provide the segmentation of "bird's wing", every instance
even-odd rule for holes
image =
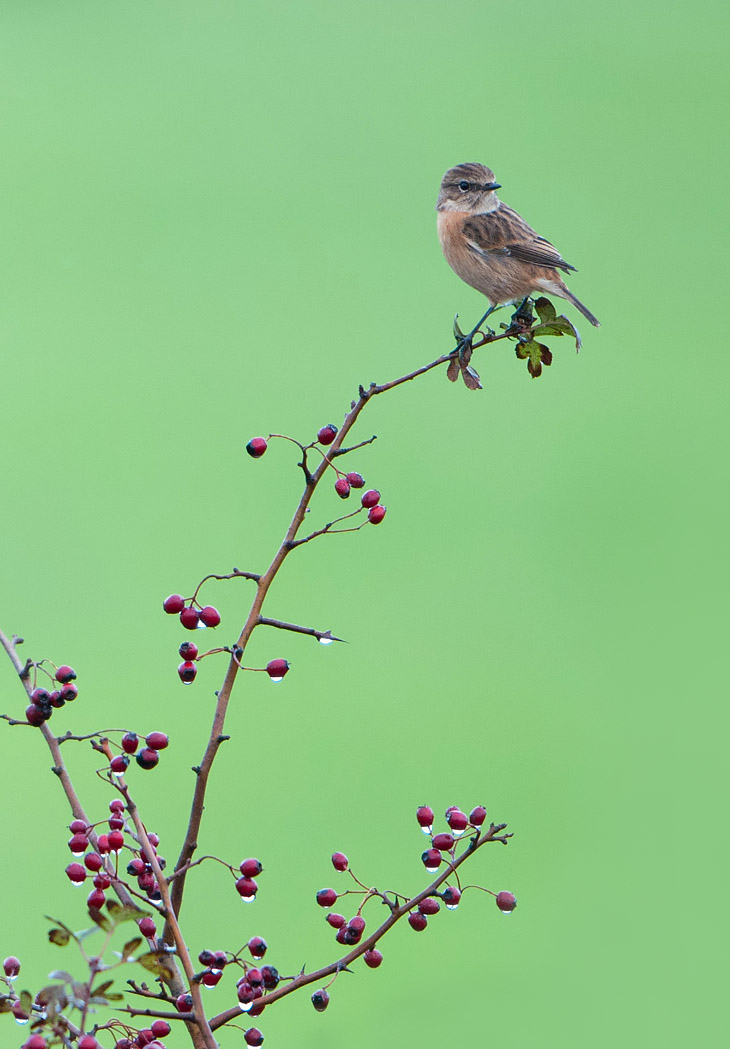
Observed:
[[[509,256],[525,263],[552,268],[558,268],[566,272],[576,269],[566,262],[554,246],[548,240],[538,235],[513,209],[501,203],[495,211],[470,216],[464,225],[464,233],[473,252],[485,256]]]

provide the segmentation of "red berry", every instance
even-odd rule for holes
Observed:
[[[324,908],[329,908],[337,901],[337,892],[332,888],[325,888],[318,891],[316,895],[316,901],[318,905]]]
[[[422,853],[422,861],[428,872],[433,872],[437,869],[441,862],[441,854],[438,849],[433,848],[427,850]]]
[[[477,806],[470,812],[469,821],[473,826],[481,826],[484,822],[486,818],[487,812],[486,808],[483,806]]]
[[[84,865],[89,871],[98,872],[103,866],[103,858],[96,852],[88,852],[84,858]]]
[[[91,1035],[88,1034],[81,1037],[78,1041],[78,1049],[99,1049],[99,1042]]]
[[[215,987],[222,977],[222,970],[209,970],[203,973],[202,980],[203,984],[207,987]]]
[[[350,496],[351,487],[346,478],[342,477],[337,479],[334,486],[336,492],[343,500]]]
[[[461,890],[454,886],[447,886],[444,890],[441,895],[447,909],[455,910],[458,906],[462,895]]]
[[[263,866],[259,860],[255,858],[250,858],[241,862],[239,866],[241,874],[245,877],[251,878],[260,874],[263,870]]]
[[[228,961],[227,955],[225,951],[216,951],[214,954],[214,959],[211,967],[215,970],[220,971],[225,967]]]
[[[380,493],[376,490],[369,490],[363,494],[361,500],[362,506],[369,509],[379,503],[380,497]]]
[[[156,934],[156,922],[150,917],[145,917],[139,921],[139,928],[142,935],[149,939],[153,938]]]
[[[46,721],[51,715],[50,709],[42,708],[32,703],[25,710],[26,721],[32,726],[38,727]]]
[[[332,928],[339,929],[346,925],[346,920],[343,915],[331,912],[326,916],[326,920]]]
[[[75,884],[80,884],[86,879],[86,870],[80,863],[71,863],[66,867],[65,872],[71,881]]]
[[[120,754],[113,757],[110,763],[110,768],[111,772],[117,775],[123,774],[130,762],[130,757],[126,754]]]
[[[440,909],[440,905],[438,900],[432,897],[427,897],[418,904],[418,911],[423,915],[432,915],[437,913]]]
[[[274,966],[266,965],[261,967],[262,976],[265,989],[270,990],[275,989],[280,981],[280,977],[278,971]]]
[[[191,661],[186,661],[178,665],[177,671],[181,681],[185,684],[192,683],[197,675],[197,667],[195,663]]]
[[[284,659],[275,659],[267,663],[266,670],[272,681],[276,682],[281,681],[290,668],[289,663]]]
[[[57,690],[53,690],[50,695],[50,700],[51,706],[57,709],[61,707],[65,704],[66,700],[63,695],[61,691]]]
[[[163,601],[163,610],[169,614],[179,614],[185,606],[184,598],[178,594],[172,594]]]
[[[317,438],[320,443],[324,445],[330,445],[334,440],[338,431],[337,427],[332,424],[327,424],[318,431]]]
[[[183,993],[177,997],[175,1004],[178,1012],[185,1013],[192,1012],[194,1004],[192,996],[188,993]]]
[[[191,606],[187,606],[180,612],[180,622],[186,629],[193,630],[198,628],[199,620],[199,614],[197,610]]]
[[[105,873],[101,872],[96,874],[92,881],[93,887],[103,891],[109,888],[111,884],[111,878]]]
[[[146,747],[137,754],[135,760],[140,767],[146,770],[154,768],[157,764],[159,760],[159,755],[157,751],[151,748]]]
[[[249,950],[253,958],[259,960],[264,957],[267,949],[267,944],[265,940],[259,936],[255,936],[250,939],[247,944]]]
[[[457,808],[451,808],[446,814],[446,820],[452,831],[458,834],[462,833],[468,825],[468,816]]]
[[[84,820],[76,819],[71,822],[69,829],[73,834],[84,833],[88,832],[89,827]]]
[[[434,818],[433,810],[427,806],[420,806],[417,810],[417,820],[422,829],[429,832],[433,824]]]
[[[366,922],[359,914],[349,920],[348,924],[348,928],[361,935],[365,928]]]
[[[155,1038],[165,1038],[171,1031],[171,1027],[169,1023],[162,1019],[157,1019],[151,1025],[151,1029]]]
[[[18,999],[11,1007],[11,1011],[18,1022],[23,1023],[27,1022],[29,1019],[29,1014],[25,1012],[20,1001]]]
[[[207,949],[202,949],[198,956],[198,961],[203,965],[207,967],[211,967],[215,959],[215,953]]]
[[[87,898],[87,904],[90,909],[100,909],[103,905],[106,899],[104,891],[94,888]]]
[[[125,804],[120,798],[114,798],[109,804],[109,808],[110,812],[120,812],[124,810]],[[127,735],[133,735],[132,733]]]
[[[263,976],[259,968],[251,968],[246,972],[246,977],[250,985],[254,988],[263,987]]]
[[[235,885],[236,889],[244,902],[250,902],[256,895],[258,888],[257,883],[252,878],[242,877],[236,881]]]
[[[426,928],[428,923],[426,916],[418,912],[411,912],[408,917],[408,921],[411,927],[416,931],[422,931]]]
[[[496,897],[496,903],[499,909],[504,913],[509,914],[516,908],[517,904],[516,898],[511,892],[505,891],[500,891]]]
[[[252,1027],[246,1030],[244,1034],[244,1039],[248,1046],[257,1047],[262,1045],[264,1037],[260,1030]]]
[[[38,687],[31,692],[30,696],[31,702],[39,706],[48,706],[51,702],[51,694],[46,688]]]
[[[213,628],[218,626],[221,620],[220,614],[216,608],[212,606],[205,606],[200,610],[199,615],[200,620],[206,627]]]
[[[379,967],[383,959],[382,953],[378,950],[373,948],[364,953],[363,958],[366,965],[371,968],[375,968]]]
[[[133,754],[137,749],[139,743],[139,739],[136,733],[132,732],[127,732],[122,738],[121,742],[122,748],[126,754]],[[122,799],[114,799],[118,801]]]
[[[102,834],[97,837],[97,851],[103,855],[109,853],[110,847],[108,837],[106,834]]]
[[[185,661],[193,661],[197,659],[199,653],[199,649],[195,643],[188,641],[184,641],[179,648],[179,654]]]
[[[351,487],[357,489],[363,488],[365,483],[364,478],[359,473],[351,472],[346,475],[346,478]]]
[[[77,676],[75,671],[69,665],[62,665],[57,668],[55,675],[57,681],[63,684],[75,680]]]
[[[261,457],[267,451],[267,442],[264,438],[258,437],[250,440],[246,446],[246,451],[251,457],[256,459]]]
[[[312,1003],[316,1011],[323,1012],[327,1007],[329,1003],[330,997],[328,993],[325,989],[320,989],[311,996]]]
[[[116,830],[111,832],[107,835],[108,839],[110,850],[116,852],[120,851],[124,843],[124,834],[120,831]]]
[[[137,1043],[141,1047],[147,1046],[154,1041],[154,1035],[151,1029],[143,1029],[138,1032],[136,1039]]]
[[[155,848],[159,845],[159,838],[157,834],[153,832],[148,832],[148,839],[151,845]]]
[[[112,816],[108,822],[109,828],[112,830],[119,830],[123,829],[124,821],[121,817],[117,816]]]
[[[71,702],[77,698],[78,692],[77,686],[72,683],[64,685],[60,692],[60,699],[64,702]]]
[[[39,1034],[34,1034],[29,1037],[25,1043],[23,1043],[22,1049],[47,1049],[48,1044],[46,1038]]]
[[[136,857],[131,860],[127,866],[127,874],[138,876],[145,872],[145,862],[140,857]]]
[[[370,509],[368,513],[368,521],[373,524],[376,525],[382,522],[387,512],[387,508],[385,506],[378,504]]]
[[[336,852],[331,857],[334,868],[339,872],[345,872],[348,868],[348,858],[344,853]]]
[[[156,751],[160,751],[168,747],[169,741],[168,737],[164,732],[156,731],[146,735],[146,745]]]
[[[77,833],[72,835],[72,836],[68,843],[68,846],[73,855],[78,856],[83,855],[88,846],[88,840],[85,833]]]
[[[449,851],[455,846],[455,838],[449,833],[441,833],[434,836],[432,840],[433,848],[437,849],[440,851]]]
[[[3,963],[3,969],[5,976],[12,980],[18,976],[20,969],[20,960],[15,956],[8,956]]]

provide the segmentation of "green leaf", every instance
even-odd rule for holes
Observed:
[[[102,984],[98,987],[94,989],[94,995],[104,995],[113,984],[114,980],[109,980]]]
[[[458,323],[458,314],[456,314],[454,318],[453,327],[453,331],[454,337],[458,343],[465,338],[465,333],[462,332]]]
[[[539,297],[534,303],[535,309],[542,323],[548,323],[556,318],[556,311],[552,303],[546,297]]]
[[[122,960],[125,961],[131,956],[132,956],[142,943],[144,938],[140,937],[135,937],[124,944],[122,951]]]
[[[105,931],[108,932],[113,930],[114,925],[107,915],[103,914],[99,909],[95,908],[89,907],[89,915],[93,922]]]
[[[176,967],[166,952],[150,952],[139,957],[137,960],[143,967],[159,976],[164,980],[172,979],[176,974]]]
[[[66,946],[69,942],[72,936],[66,928],[51,928],[48,933],[48,938],[50,942],[62,947]]]
[[[134,905],[123,905],[112,899],[108,899],[106,905],[108,910],[115,924],[133,920],[139,920],[150,913],[141,909]]]
[[[125,996],[121,993],[116,992],[112,993],[108,993],[105,997],[110,1002],[114,1002],[125,1001]]]
[[[33,998],[28,990],[22,990],[19,995],[20,1004],[23,1011],[30,1016],[32,1012]]]

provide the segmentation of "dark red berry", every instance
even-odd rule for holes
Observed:
[[[65,704],[66,700],[63,695],[61,691],[57,690],[53,690],[50,694],[50,702],[52,707],[57,709],[61,707]]]
[[[215,953],[207,949],[202,949],[198,956],[198,960],[202,966],[211,967],[215,959]]]
[[[188,641],[184,641],[179,647],[179,654],[185,661],[193,661],[197,659],[199,653],[199,649],[195,643]]]
[[[336,493],[343,499],[350,497],[351,487],[346,478],[342,477],[337,479],[334,486]]]
[[[437,913],[440,909],[440,905],[438,900],[432,897],[427,897],[418,904],[418,911],[423,915],[429,916]]]
[[[63,684],[75,680],[77,676],[75,671],[69,665],[62,665],[56,670],[55,677],[57,681]]]
[[[447,886],[442,893],[441,896],[447,908],[453,910],[458,907],[461,897],[461,890],[454,886]]]
[[[441,854],[439,850],[432,848],[422,852],[422,860],[427,871],[432,872],[437,869],[441,862]]]
[[[364,919],[360,915],[356,915],[348,921],[348,928],[357,933],[360,934],[364,931],[366,923]]]
[[[330,445],[334,440],[338,431],[337,427],[332,424],[327,424],[318,431],[317,438],[320,443],[324,445]]]
[[[146,770],[154,768],[157,764],[159,760],[159,755],[157,751],[151,748],[146,747],[136,754],[135,760],[140,767]]]
[[[19,960],[16,956],[9,956],[3,960],[3,969],[5,976],[12,980],[16,978],[20,971],[20,966],[21,964]]]
[[[138,876],[145,872],[145,862],[140,857],[136,857],[131,860],[127,866],[127,873]]]
[[[213,628],[217,627],[220,624],[221,618],[220,614],[216,608],[212,606],[204,606],[199,613],[200,620],[206,627]]]
[[[20,1001],[18,999],[11,1007],[11,1011],[16,1019],[21,1023],[26,1023],[29,1019],[29,1014],[25,1012]]]
[[[284,659],[274,659],[267,664],[266,671],[270,677],[271,680],[276,682],[281,681],[290,668],[289,663]]]
[[[325,888],[318,891],[316,895],[316,901],[318,905],[324,908],[329,908],[337,901],[337,894],[335,890],[331,888]]]
[[[99,1042],[91,1035],[88,1034],[81,1037],[77,1042],[78,1049],[99,1049]]]
[[[154,1035],[151,1028],[139,1030],[136,1037],[137,1044],[141,1047],[147,1046],[154,1041]]]
[[[359,473],[351,472],[345,476],[351,488],[359,489],[363,488],[365,483],[364,478]]]
[[[256,936],[249,939],[247,946],[253,958],[259,960],[264,957],[267,949],[267,943],[262,937]]]
[[[38,727],[46,721],[50,716],[50,709],[42,708],[31,702],[25,711],[26,721],[32,726]]]
[[[379,503],[380,497],[380,493],[376,490],[369,490],[364,493],[361,499],[362,506],[369,509]]]
[[[371,968],[375,968],[379,967],[383,959],[382,953],[378,950],[373,948],[364,953],[363,958],[366,965]]]
[[[103,858],[96,852],[89,852],[84,857],[84,864],[87,869],[95,873],[99,871],[103,866]]]
[[[78,856],[83,854],[88,846],[88,840],[85,833],[77,833],[72,835],[72,836],[68,843],[69,848],[73,855]]]
[[[46,1038],[42,1035],[38,1034],[34,1034],[29,1037],[25,1043],[23,1043],[22,1049],[47,1049],[48,1044]]]
[[[139,739],[136,733],[132,732],[128,732],[122,737],[121,744],[125,753],[132,754],[138,749]]]
[[[81,884],[85,879],[87,875],[86,869],[80,863],[72,863],[66,867],[65,872],[71,881],[75,884]]]
[[[74,834],[83,833],[88,833],[89,828],[85,821],[78,819],[74,819],[71,823],[69,827],[70,831]]]
[[[320,989],[311,996],[312,1003],[316,1011],[321,1012],[325,1011],[329,1003],[330,997],[328,993],[325,989]]]
[[[455,840],[450,833],[441,833],[434,836],[432,840],[433,848],[443,851],[449,851],[455,846]]]
[[[194,630],[198,628],[199,620],[199,614],[197,610],[191,606],[187,606],[180,612],[180,621],[184,628],[191,630]]]
[[[382,522],[387,512],[387,508],[385,506],[378,504],[370,509],[368,513],[368,521],[373,524],[376,525]]]
[[[208,970],[203,973],[202,980],[203,984],[207,987],[212,987],[216,986],[222,977],[222,970]]]
[[[408,921],[411,927],[416,931],[423,931],[427,926],[428,922],[426,916],[418,912],[411,912],[408,917]]]
[[[339,872],[345,872],[348,868],[348,858],[344,853],[336,852],[332,856],[332,863],[335,869]]]
[[[244,1039],[247,1045],[254,1047],[261,1046],[264,1040],[264,1036],[259,1029],[253,1027],[248,1029],[244,1033]]]
[[[123,829],[124,821],[121,817],[117,816],[113,816],[109,819],[108,823],[110,830],[119,830]]]
[[[109,804],[109,808],[110,812],[120,812],[124,810],[125,804],[120,798],[114,798]]]
[[[459,833],[463,832],[468,825],[469,820],[465,813],[457,808],[452,808],[446,815],[446,820],[452,831]]]
[[[214,959],[211,967],[215,970],[220,971],[227,965],[228,960],[226,952],[221,950],[214,952]]]
[[[178,594],[172,594],[163,601],[163,610],[169,614],[179,614],[185,606],[184,598]]]
[[[496,897],[496,903],[499,909],[504,913],[511,913],[516,908],[517,904],[516,898],[511,892],[505,891],[500,891]]]
[[[148,839],[151,845],[155,848],[159,845],[159,838],[157,834],[153,832],[148,832]]]
[[[114,756],[110,762],[110,768],[111,772],[117,775],[123,774],[130,762],[130,757],[126,754],[120,754]]]
[[[51,694],[46,688],[38,687],[31,692],[30,696],[31,702],[39,706],[47,706],[51,704]]]
[[[253,988],[262,987],[263,985],[263,976],[259,968],[252,968],[247,971],[246,976],[247,980]]]
[[[117,830],[109,832],[108,837],[109,846],[110,850],[116,852],[120,851],[124,843],[124,834],[120,831]]]
[[[103,891],[95,888],[87,897],[87,904],[90,909],[100,909],[103,905],[106,898]]]
[[[346,920],[343,915],[332,912],[326,915],[326,920],[330,925],[332,927],[336,929],[342,928],[346,924]]]
[[[95,875],[92,882],[94,888],[104,891],[110,887],[111,883],[111,878],[106,873],[100,872]]]
[[[486,818],[487,812],[486,808],[483,806],[477,806],[470,812],[469,821],[473,826],[481,826],[484,822]]]
[[[245,977],[237,983],[237,993],[238,999],[242,1006],[246,1006],[253,1002],[263,994],[263,987],[258,987],[254,988]]]
[[[263,866],[259,860],[255,858],[250,858],[241,862],[239,866],[241,874],[245,877],[251,878],[259,875],[263,870]]]
[[[251,439],[247,444],[246,449],[247,453],[253,458],[256,459],[260,458],[267,451],[267,441],[261,437]]]
[[[182,682],[186,684],[193,682],[197,674],[197,667],[195,663],[191,661],[186,661],[178,665],[177,672]]]
[[[170,1034],[171,1030],[171,1026],[166,1020],[158,1019],[151,1024],[151,1029],[155,1038],[163,1038]]]
[[[97,851],[103,855],[109,853],[110,847],[108,837],[106,834],[102,834],[97,837]]]
[[[257,883],[252,878],[242,877],[236,881],[235,885],[236,889],[244,902],[250,902],[256,895],[258,888]]]
[[[163,750],[168,747],[169,741],[168,736],[164,733],[159,731],[155,731],[146,736],[146,740],[147,746],[157,751]]]
[[[154,938],[156,934],[156,922],[150,917],[145,917],[139,921],[139,928],[142,935],[149,939]]]
[[[188,993],[183,993],[177,997],[175,1004],[178,1012],[185,1013],[192,1012],[194,1004],[192,996]]]
[[[280,981],[280,977],[276,968],[270,965],[266,965],[261,967],[264,986],[265,990],[271,990],[275,989]]]

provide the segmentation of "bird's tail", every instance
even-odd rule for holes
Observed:
[[[600,326],[599,321],[583,303],[563,284],[561,293],[565,299],[571,302],[590,323],[596,327]]]

